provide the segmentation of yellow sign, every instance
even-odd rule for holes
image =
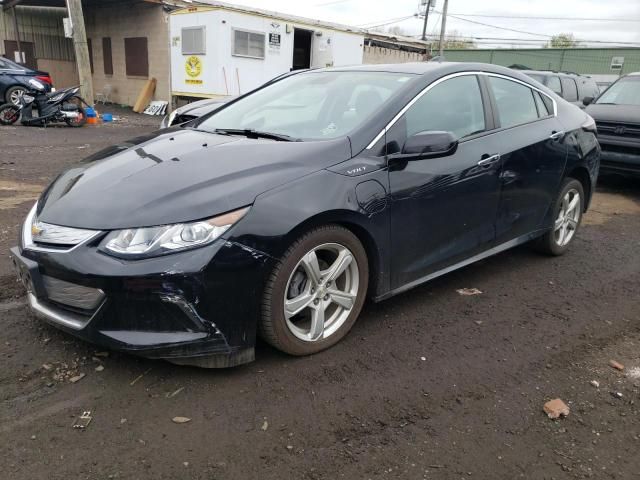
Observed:
[[[191,84],[198,85],[203,83],[203,81],[199,79],[185,79],[185,83],[187,84]]]
[[[191,56],[187,58],[185,65],[185,69],[188,76],[194,78],[200,76],[202,69],[202,63],[199,57],[195,56]]]

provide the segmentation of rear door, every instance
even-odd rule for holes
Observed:
[[[555,106],[552,99],[543,93],[531,88],[524,83],[507,77],[489,75],[485,79],[492,98],[498,129],[494,135],[502,149],[501,194],[496,224],[496,244],[501,244],[542,229],[544,219],[557,193],[567,159],[568,149],[566,141],[567,137],[555,115]]]
[[[578,90],[576,82],[573,78],[567,77],[560,77],[563,93],[563,98],[569,102],[574,103],[572,104],[580,106],[583,104],[579,100]]]

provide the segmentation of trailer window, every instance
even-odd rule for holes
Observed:
[[[263,33],[252,32],[240,30],[234,30],[233,45],[233,55],[262,59],[265,57],[265,34]]]
[[[182,54],[186,55],[199,54],[206,54],[205,33],[205,26],[199,26],[197,27],[189,27],[183,28],[181,33],[182,37]]]

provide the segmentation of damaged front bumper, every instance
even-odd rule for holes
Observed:
[[[34,313],[49,323],[85,340],[102,346],[151,358],[162,358],[175,363],[212,367],[229,367],[253,361],[257,322],[260,312],[261,289],[272,260],[267,255],[239,244],[221,239],[209,246],[189,251],[143,260],[126,261],[103,254],[91,243],[79,247],[70,252],[41,251],[15,247],[11,249],[11,257],[19,276],[28,292],[29,305]]]

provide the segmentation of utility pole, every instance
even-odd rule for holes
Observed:
[[[93,105],[94,99],[93,87],[89,53],[82,7],[81,0],[66,0],[70,20],[72,25],[73,35],[73,40],[80,85],[81,85],[80,91],[81,95],[88,104]]]
[[[426,5],[425,15],[423,27],[422,36],[422,40],[425,41],[427,40],[426,35],[427,25],[428,21],[429,11],[431,7],[431,4],[432,0],[428,0],[427,4]]]
[[[446,23],[448,8],[448,0],[444,0],[444,5],[442,15],[441,31],[440,36],[439,52],[440,60],[442,61],[444,53],[444,48],[446,28]]]

